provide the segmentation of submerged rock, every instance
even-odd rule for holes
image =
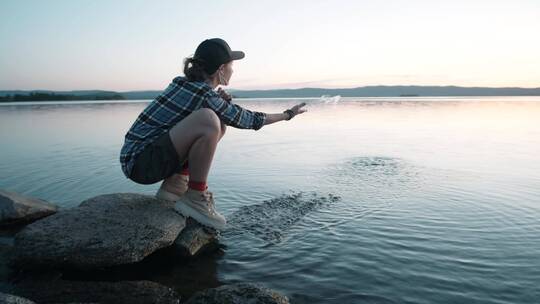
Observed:
[[[17,193],[3,190],[0,190],[0,226],[3,226],[26,223],[48,216],[57,212],[58,207],[55,205],[40,199],[24,196]]]
[[[78,207],[60,212],[31,224],[27,226],[15,236],[15,245],[14,264],[20,267],[44,266],[49,267],[69,267],[81,269],[88,269],[134,263],[140,261],[157,250],[172,245],[186,224],[185,218],[174,210],[172,203],[156,199],[152,196],[127,193],[101,195],[84,201]]]
[[[221,286],[217,288],[208,289],[197,293],[192,296],[186,304],[231,304],[229,303],[240,304],[246,303],[253,304],[288,304],[289,302],[287,297],[273,290],[261,286],[257,284],[249,283],[242,283],[238,284],[234,284]]]
[[[39,303],[109,303],[144,304],[148,303],[175,304],[179,303],[180,297],[175,291],[168,287],[152,281],[131,281],[109,282],[79,281],[70,281],[58,279],[50,280],[29,280],[22,282],[17,286],[16,293]]]
[[[181,255],[192,257],[201,253],[214,249],[218,247],[218,231],[206,227],[200,224],[191,218],[188,218],[186,227],[175,240],[174,245]]]
[[[0,292],[0,303],[7,304],[35,304],[35,302],[29,300],[24,298],[13,295]]]

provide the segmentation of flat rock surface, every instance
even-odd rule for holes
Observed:
[[[33,221],[47,216],[56,213],[59,208],[55,205],[40,199],[24,196],[17,193],[3,190],[0,189],[0,226],[3,226]]]
[[[185,218],[175,211],[172,203],[156,199],[152,196],[129,193],[119,193],[96,196],[83,202],[77,207],[60,212],[28,225],[15,236],[14,249],[14,265],[28,267],[40,266],[53,267],[57,266],[84,269],[88,269],[134,263],[139,261],[157,250],[171,245],[185,226]]]
[[[238,284],[224,285],[217,288],[208,289],[197,293],[192,296],[187,303],[188,304],[250,304],[288,304],[289,300],[286,296],[282,295],[275,291],[261,286],[257,284],[249,283],[240,283]]]

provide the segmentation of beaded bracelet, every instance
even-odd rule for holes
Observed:
[[[285,113],[287,113],[289,116],[289,118],[285,120],[289,120],[291,119],[295,116],[293,111],[289,109],[286,110],[282,112]]]

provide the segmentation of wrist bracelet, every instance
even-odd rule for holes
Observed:
[[[285,113],[289,115],[289,118],[285,120],[289,120],[293,118],[294,116],[294,112],[292,110],[288,109],[283,112],[284,113]]]

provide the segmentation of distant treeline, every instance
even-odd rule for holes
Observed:
[[[6,102],[29,101],[59,101],[82,100],[121,100],[126,98],[119,94],[100,94],[78,95],[63,94],[47,93],[31,93],[29,94],[16,94],[12,95],[0,96],[0,102]]]

